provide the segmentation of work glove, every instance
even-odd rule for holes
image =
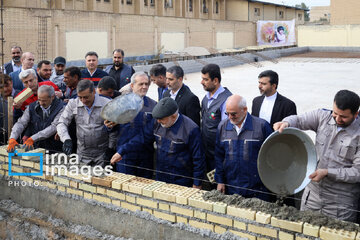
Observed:
[[[28,150],[33,150],[34,148],[34,140],[30,137],[24,142],[25,148],[25,152],[30,151]]]
[[[69,140],[65,140],[64,144],[63,142],[63,148],[62,146],[63,151],[66,155],[70,155],[72,152],[72,140],[68,139]]]
[[[20,145],[19,144],[14,138],[10,138],[12,139],[9,139],[9,143],[8,145],[7,152],[10,152],[11,153],[15,151],[15,147]]]

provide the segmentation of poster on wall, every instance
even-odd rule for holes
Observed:
[[[296,40],[295,35],[295,19],[291,21],[258,21],[257,24],[257,39],[258,45],[291,45],[295,44]]]

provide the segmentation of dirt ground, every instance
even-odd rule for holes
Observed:
[[[297,57],[302,58],[360,58],[360,52],[307,52],[307,53],[292,55],[288,57],[295,58]]]

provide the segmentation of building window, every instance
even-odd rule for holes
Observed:
[[[256,16],[260,16],[260,8],[255,8],[254,11],[254,15]]]
[[[215,13],[218,14],[219,12],[219,5],[218,1],[216,1],[215,6]]]
[[[173,3],[172,0],[165,0],[164,5],[165,8],[172,8],[173,7]]]
[[[155,6],[155,0],[150,0],[150,6]]]
[[[192,12],[193,9],[192,0],[189,0],[189,12]]]
[[[104,0],[104,2],[110,3],[110,0]]]
[[[203,13],[208,13],[208,10],[206,4],[206,0],[203,0]]]
[[[279,18],[282,19],[284,18],[284,11],[279,11]]]
[[[124,4],[124,0],[121,0],[121,4]]]
[[[146,0],[144,0],[144,6],[148,6],[148,1]]]
[[[302,14],[298,14],[298,20],[302,20]]]

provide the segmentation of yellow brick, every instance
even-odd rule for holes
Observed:
[[[118,192],[110,190],[107,190],[107,194],[108,196],[122,200],[125,200],[125,194]]]
[[[94,200],[101,202],[107,203],[111,203],[111,199],[107,197],[102,196],[94,194],[93,197]]]
[[[213,205],[213,211],[218,213],[225,214],[226,214],[227,204],[222,202],[214,202]]]
[[[215,225],[215,233],[223,234],[224,233],[228,230],[227,229],[217,225]]]
[[[136,177],[122,184],[122,190],[125,191],[137,194],[142,194],[143,191],[142,191],[145,187],[150,185],[155,182],[154,180],[138,177]]]
[[[177,195],[176,196],[176,203],[181,204],[188,205],[188,198],[190,197],[199,191],[199,189],[193,188],[189,188]]]
[[[30,88],[25,88],[21,93],[14,98],[14,103],[18,103],[18,104],[22,103],[28,99],[28,98],[32,96],[33,92]]]
[[[54,176],[53,179],[54,177],[54,182],[56,182],[64,185],[69,186],[69,180],[64,178]]]
[[[234,221],[234,227],[239,229],[242,230],[246,230],[246,223],[235,220]]]
[[[19,173],[23,173],[23,168],[15,166],[12,166],[11,169],[12,172]]]
[[[228,218],[222,217],[217,215],[209,214],[208,212],[207,217],[207,221],[220,224],[232,227],[233,225],[233,220]]]
[[[8,170],[8,164],[2,164],[2,169],[7,170]]]
[[[170,211],[174,213],[181,214],[186,216],[193,217],[194,215],[194,210],[192,209],[184,208],[172,205],[170,207]]]
[[[336,239],[347,240],[351,240],[355,239],[356,235],[356,232],[348,232],[350,231],[332,229],[325,227],[321,227],[320,230],[320,238],[324,240],[332,240]]]
[[[256,215],[256,222],[258,222],[264,224],[269,224],[271,219],[271,216],[272,215],[268,214],[261,212],[257,212]]]
[[[303,222],[293,222],[285,220],[278,219],[274,217],[272,217],[271,220],[271,224],[272,226],[281,228],[292,231],[300,233],[302,233]]]
[[[153,200],[150,199],[150,200],[138,197],[137,200],[137,204],[152,208],[156,208],[155,209],[158,207],[158,203]]]
[[[106,195],[106,189],[101,187],[96,187],[96,192],[99,194]]]
[[[0,170],[0,175],[4,175],[3,176],[5,175],[5,171],[4,170]]]
[[[200,222],[193,220],[190,219],[189,221],[189,225],[190,225],[197,228],[204,229],[208,229],[214,232],[214,226],[215,225],[211,224]]]
[[[57,189],[60,191],[65,192],[66,192],[66,187],[60,186],[59,185]]]
[[[251,235],[246,233],[241,232],[232,230],[228,230],[234,234],[239,236],[243,238],[247,238],[249,240],[256,240],[256,236]]]
[[[315,237],[318,237],[319,235],[320,226],[318,226],[312,225],[308,223],[304,223],[303,228],[303,234]]]
[[[69,180],[71,181],[69,181],[69,186],[73,188],[78,188],[78,182],[74,181]]]
[[[199,191],[188,198],[188,205],[198,208],[204,209],[206,210],[213,211],[213,206],[214,202],[210,201],[207,201],[203,200],[202,196],[204,192],[205,191]]]
[[[112,188],[121,190],[122,189],[122,185],[123,183],[128,181],[133,178],[135,178],[135,176],[123,174],[112,172],[114,173],[110,176],[113,176],[117,178],[117,179],[112,181],[111,184],[111,186]]]
[[[227,214],[229,215],[238,217],[250,220],[255,220],[255,216],[256,212],[250,209],[245,209],[232,206],[227,206]]]
[[[112,199],[111,201],[113,205],[117,206],[121,206],[121,201],[120,200],[116,200]]]
[[[202,211],[195,210],[194,213],[194,217],[200,219],[205,220],[206,218],[206,213],[204,212],[200,212]]]
[[[248,231],[251,232],[256,233],[267,236],[275,238],[277,238],[277,231],[276,229],[266,228],[268,227],[257,226],[252,224],[248,224]]]
[[[161,209],[159,210],[170,211],[170,207],[169,204],[159,203],[159,207],[157,208]]]
[[[188,224],[188,220],[189,222],[188,218],[179,216],[177,214],[176,218],[176,222],[181,223]]]
[[[20,176],[20,179],[23,181],[32,183],[34,180],[32,178],[25,176]]]
[[[12,164],[16,165],[20,165],[20,159],[12,158]]]
[[[122,202],[121,205],[122,208],[125,208],[131,211],[137,211],[137,210],[141,211],[141,207],[130,203],[124,202]]]
[[[105,187],[111,187],[112,185],[112,181],[116,180],[118,179],[112,176],[97,177],[93,176],[91,179],[91,183],[94,185],[99,185]]]
[[[294,240],[294,235],[286,232],[280,231],[279,232],[279,240]]]
[[[166,184],[163,182],[156,181],[154,182],[149,185],[148,185],[142,189],[142,195],[152,198],[153,196],[153,191],[159,188],[164,185]]]
[[[29,168],[34,168],[34,162],[30,161],[20,160],[20,166],[31,167]]]
[[[96,193],[96,187],[94,186],[92,186],[88,184],[79,183],[79,189],[86,191],[93,192],[91,193]]]
[[[85,192],[83,192],[85,200],[86,199],[92,199],[93,198],[93,194]]]
[[[172,222],[176,222],[176,220],[175,215],[171,214],[169,214],[161,212],[154,210],[154,213],[153,213],[155,217],[166,220]]]
[[[131,196],[127,195],[125,195],[125,199],[127,202],[135,204],[136,202],[136,197]]]
[[[153,210],[148,208],[143,207],[142,210],[142,211],[147,212],[151,214],[153,214]]]
[[[296,240],[311,240],[313,239],[309,238],[302,236],[296,236]],[[339,240],[340,240],[340,239],[339,238]]]
[[[56,189],[57,187],[58,186],[49,182],[42,182],[43,184],[43,186],[53,189]]]
[[[75,189],[69,188],[67,188],[67,193],[76,195],[83,196],[83,191]]]
[[[182,193],[188,189],[187,187],[177,185],[173,184],[165,184],[153,191],[153,197],[158,199],[170,202],[176,202],[176,196]]]

